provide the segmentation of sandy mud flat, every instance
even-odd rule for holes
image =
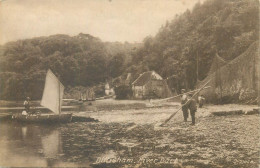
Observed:
[[[158,126],[180,106],[171,105],[173,106],[157,106],[141,109],[111,110],[109,111],[104,110],[89,112],[76,112],[80,116],[90,116],[100,121],[98,122],[78,122],[55,126],[23,125],[18,125],[6,123],[0,123],[0,129],[1,133],[0,140],[0,164],[3,166],[20,166],[18,165],[32,166],[36,161],[38,166],[57,166],[61,167],[68,166],[76,167],[80,166],[89,167],[159,167],[163,168],[172,167],[240,167],[254,168],[259,166],[259,143],[260,135],[259,131],[260,127],[258,114],[250,115],[240,115],[218,116],[211,115],[212,111],[220,110],[223,111],[237,108],[245,110],[250,110],[256,106],[233,105],[217,106],[209,105],[199,110],[196,114],[196,126],[190,126],[191,120],[189,117],[188,122],[183,122],[182,112],[181,111],[163,127]]]

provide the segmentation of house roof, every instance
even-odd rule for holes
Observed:
[[[161,80],[162,80],[162,77],[154,71],[148,71],[143,73],[131,84],[137,86],[142,86],[146,84],[146,83],[152,79]]]

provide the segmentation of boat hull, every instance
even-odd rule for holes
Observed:
[[[29,123],[49,123],[47,124],[52,123],[54,124],[59,123],[66,123],[71,122],[72,118],[72,114],[62,114],[58,115],[54,114],[49,114],[33,115],[29,115],[15,114],[11,116],[13,121]]]

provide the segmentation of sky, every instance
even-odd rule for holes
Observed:
[[[67,34],[73,36],[81,33],[90,34],[101,39],[102,41],[137,42],[141,42],[148,35],[154,36],[162,25],[168,20],[172,20],[176,14],[180,14],[193,7],[199,0],[0,0],[0,44],[20,39],[24,39],[42,36],[47,36],[55,34]]]

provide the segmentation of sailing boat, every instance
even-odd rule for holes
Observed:
[[[67,114],[61,114],[61,112],[62,100],[64,92],[64,87],[57,77],[53,74],[53,72],[49,69],[46,75],[45,84],[45,85],[41,102],[41,105],[47,108],[53,112],[55,114],[36,114],[28,115],[16,114],[12,116],[12,119],[16,121],[29,122],[54,123],[63,123],[70,122],[72,118],[72,114],[71,113]]]

